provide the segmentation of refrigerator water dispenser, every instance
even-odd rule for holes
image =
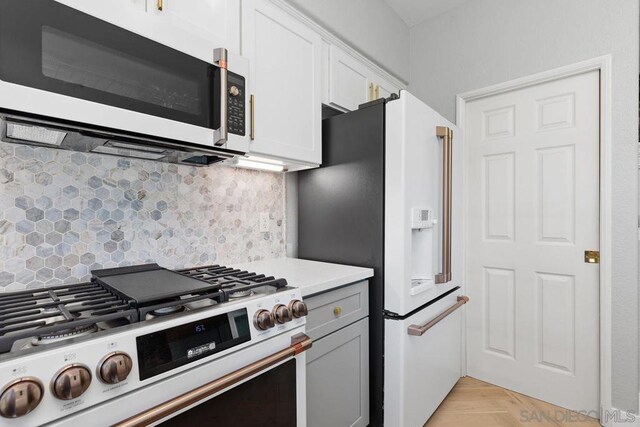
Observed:
[[[411,213],[411,251],[412,255],[411,266],[411,282],[410,295],[417,295],[432,289],[435,285],[433,270],[433,259],[434,255],[433,244],[433,227],[436,222],[433,214],[433,210],[428,208],[412,208]]]

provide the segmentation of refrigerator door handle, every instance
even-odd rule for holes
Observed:
[[[435,282],[437,284],[445,283],[451,281],[451,240],[452,232],[451,228],[452,224],[452,170],[453,152],[452,148],[453,134],[452,130],[448,127],[438,126],[436,129],[436,136],[443,139],[443,184],[442,225],[442,268],[441,273],[436,275]]]
[[[413,324],[407,327],[407,331],[408,335],[417,336],[422,336],[430,329],[459,308],[468,302],[470,298],[461,295],[457,297],[457,302],[453,305],[441,313],[433,319],[423,325],[417,325]]]

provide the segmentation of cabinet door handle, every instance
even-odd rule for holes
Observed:
[[[376,85],[375,92],[375,99],[379,99],[380,97],[380,85]]]
[[[369,85],[369,101],[372,101],[374,98],[374,86],[372,82]]]
[[[255,96],[252,94],[250,97],[250,124],[251,128],[250,133],[250,140],[255,140]]]
[[[163,9],[163,0],[157,0],[157,9],[160,11],[164,10]]]

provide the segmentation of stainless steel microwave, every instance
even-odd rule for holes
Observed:
[[[243,154],[249,146],[247,80],[249,65],[245,58],[230,54],[223,47],[212,49],[210,63],[52,0],[0,0],[0,138],[6,142],[32,144],[88,152],[94,152],[169,162],[205,165]]]

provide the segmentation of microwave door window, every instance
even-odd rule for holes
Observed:
[[[213,116],[215,66],[211,64],[54,1],[26,0],[0,0],[0,79],[7,82],[198,126],[216,129],[218,124]]]
[[[201,100],[199,95],[197,82],[171,73],[153,64],[115,50],[50,27],[44,26],[42,32],[42,72],[46,77],[130,99],[197,116],[201,114]]]

